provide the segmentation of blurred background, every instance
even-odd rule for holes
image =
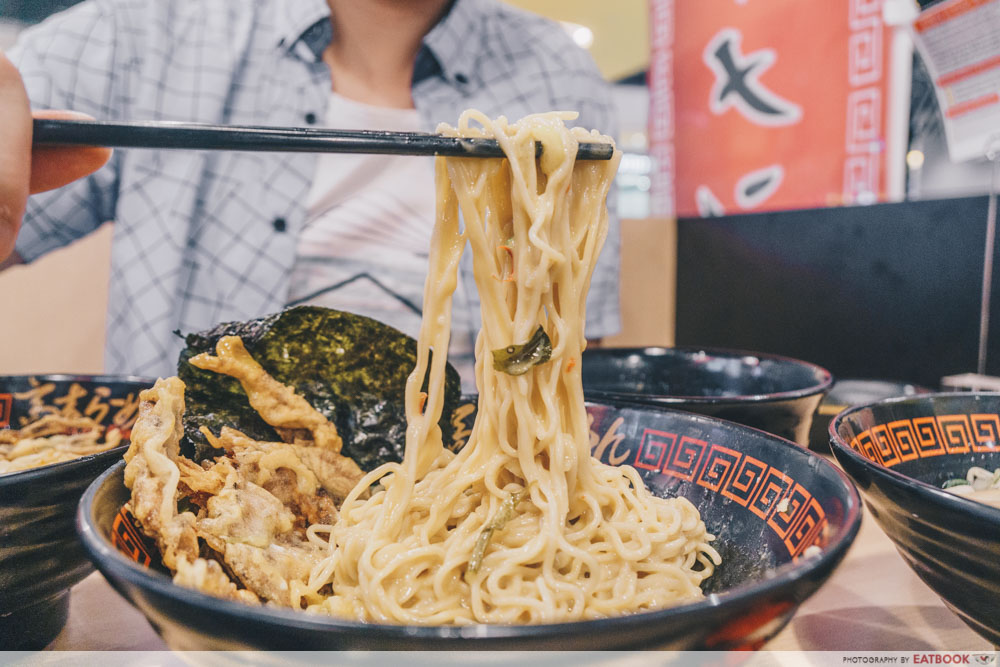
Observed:
[[[577,44],[589,50],[605,77],[614,84],[620,119],[619,143],[626,153],[619,175],[619,213],[624,217],[644,217],[650,214],[649,194],[651,165],[648,158],[649,92],[647,77],[650,60],[650,8],[648,0],[626,0],[612,4],[602,0],[506,0],[511,4],[560,21]],[[930,199],[984,194],[988,191],[990,170],[985,158],[959,163],[949,161],[940,113],[930,78],[918,55],[913,55],[908,151],[905,198],[910,199]],[[0,48],[7,48],[13,44],[20,29],[81,0],[2,0],[0,4]]]
[[[611,345],[708,345],[786,354],[824,365],[838,376],[874,377],[936,385],[942,376],[976,369],[989,165],[983,156],[958,162],[950,160],[942,114],[928,69],[909,38],[913,15],[936,4],[911,0],[835,0],[816,10],[812,3],[778,2],[757,5],[738,0],[684,3],[660,0],[508,0],[513,4],[559,21],[577,44],[590,51],[605,77],[612,83],[619,114],[618,143],[625,153],[616,182],[616,206],[623,223],[623,332]],[[46,311],[69,312],[91,332],[72,350],[63,339],[33,337],[32,348],[52,347],[42,357],[49,369],[13,351],[0,359],[3,371],[99,370],[106,276],[108,228],[38,263],[0,276],[0,288],[18,321],[43,325],[37,308],[39,289],[46,289]],[[713,71],[697,35],[722,35],[730,24],[739,26],[732,57],[763,58],[758,83],[806,120],[830,116],[829,136],[813,145],[793,135],[753,134],[759,128],[725,127],[712,136],[713,125],[738,114],[701,111]],[[0,0],[0,47],[10,47],[23,27],[75,3],[71,0]],[[856,69],[882,91],[881,103],[844,118],[843,98],[866,92],[853,77]],[[745,175],[730,194],[710,181],[733,175],[749,158],[769,167]],[[850,73],[852,89],[838,90],[814,64],[818,59]],[[871,126],[867,143],[843,150],[844,123]],[[989,371],[1000,375],[1000,346],[990,344]],[[77,312],[83,302],[95,319],[84,324]],[[12,324],[0,325],[0,336],[17,336]],[[850,164],[862,165],[848,188]],[[822,175],[836,180],[835,189],[821,184]],[[769,50],[750,43],[773,40]]]

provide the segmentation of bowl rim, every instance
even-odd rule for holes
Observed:
[[[82,381],[99,383],[110,382],[119,382],[141,384],[147,383],[151,386],[156,382],[157,378],[143,376],[129,375],[92,374],[82,373],[24,373],[20,374],[0,374],[0,382],[10,379],[35,378],[41,378],[53,381]]]
[[[769,393],[720,396],[700,396],[661,394],[648,394],[588,389],[584,387],[585,396],[601,402],[612,402],[641,400],[647,403],[670,405],[685,403],[692,404],[713,404],[717,405],[774,403],[808,397],[828,391],[835,381],[829,370],[814,363],[783,355],[738,349],[700,346],[640,346],[636,347],[598,347],[584,353],[596,356],[608,353],[621,353],[644,354],[654,351],[654,356],[663,356],[676,352],[689,356],[704,354],[721,357],[752,357],[806,368],[812,371],[813,375],[820,378],[819,382],[796,390]]]
[[[19,471],[8,473],[0,473],[0,489],[11,485],[24,483],[43,482],[50,476],[70,471],[76,467],[83,467],[107,458],[109,464],[127,451],[129,444],[125,443],[110,449],[64,461],[34,467]]]
[[[8,473],[0,473],[0,488],[10,484],[36,481],[47,476],[70,470],[75,466],[83,466],[103,458],[113,459],[117,455],[123,455],[129,446],[127,442],[114,448],[64,461],[30,468],[20,471]],[[37,378],[52,381],[82,381],[98,383],[113,382],[121,382],[138,385],[148,383],[150,388],[157,379],[130,375],[105,375],[58,373],[28,373],[26,374],[16,374],[0,375],[0,383],[8,379]]]
[[[977,519],[1000,526],[1000,509],[956,494],[950,493],[943,489],[885,466],[864,456],[850,447],[838,433],[838,425],[853,413],[866,409],[900,403],[929,402],[936,398],[966,398],[980,396],[1000,398],[1000,392],[936,392],[906,396],[893,397],[848,408],[837,414],[828,424],[828,433],[832,450],[838,461],[843,457],[860,464],[870,472],[895,485],[903,485],[926,501],[939,504],[952,511],[970,513]],[[853,480],[853,476],[848,473],[849,477]]]
[[[120,461],[106,470],[89,485],[78,504],[76,519],[77,532],[95,567],[103,573],[166,597],[216,613],[220,611],[260,622],[273,622],[284,627],[294,627],[300,630],[375,633],[382,639],[448,640],[469,639],[496,640],[578,634],[664,622],[681,615],[706,613],[719,608],[737,609],[758,597],[765,597],[800,580],[811,579],[819,572],[831,572],[841,560],[857,535],[862,519],[861,499],[857,489],[848,476],[837,466],[816,454],[778,436],[715,418],[671,410],[689,419],[722,423],[725,428],[756,431],[759,435],[801,456],[812,457],[825,464],[831,483],[839,483],[844,492],[844,522],[831,538],[831,544],[816,555],[785,563],[770,571],[766,578],[740,584],[720,593],[710,593],[700,600],[662,609],[591,620],[526,625],[505,625],[485,624],[434,626],[377,624],[345,620],[335,617],[267,606],[255,606],[219,598],[174,584],[167,575],[149,569],[129,560],[106,540],[89,518],[95,496],[108,479],[124,473],[125,461]],[[650,406],[630,404],[615,407],[649,410]]]

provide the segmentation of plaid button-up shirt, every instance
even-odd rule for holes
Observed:
[[[103,221],[114,220],[105,359],[108,372],[153,375],[173,374],[182,340],[173,332],[189,332],[277,311],[284,306],[315,163],[315,155],[131,149],[115,151],[110,163],[96,174],[59,190],[32,197],[15,249],[26,262],[93,232]],[[324,118],[332,80],[321,55],[333,36],[325,0],[88,0],[24,32],[11,56],[21,73],[34,107],[74,109],[107,120],[155,120],[260,125],[299,126]],[[533,112],[568,109],[580,111],[579,125],[615,133],[608,89],[592,62],[554,23],[491,0],[458,0],[425,38],[415,67],[412,97],[427,130],[444,121],[454,124],[466,107],[514,119]],[[618,329],[618,232],[614,224],[593,281],[588,310],[588,337],[601,337]]]

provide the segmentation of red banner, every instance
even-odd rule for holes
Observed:
[[[653,214],[673,214],[665,200],[672,189],[677,216],[700,216],[874,202],[885,199],[886,111],[888,80],[889,33],[882,24],[882,0],[826,0],[820,3],[797,0],[701,0],[694,2],[651,0],[650,153],[655,163],[652,186]]]

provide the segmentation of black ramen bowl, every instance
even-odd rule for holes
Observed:
[[[542,625],[411,626],[367,624],[267,606],[247,606],[174,585],[170,577],[144,565],[147,546],[118,513],[130,494],[123,483],[123,463],[111,468],[92,484],[81,501],[76,528],[95,565],[121,594],[144,613],[171,649],[359,650],[364,649],[434,650],[671,648],[675,649],[757,647],[778,632],[798,606],[828,578],[855,536],[860,524],[860,499],[847,478],[833,464],[785,440],[737,424],[683,412],[642,407],[591,405],[593,454],[606,463],[635,465],[652,491],[660,496],[685,495],[698,507],[725,561],[708,581],[704,600],[667,609],[599,620]],[[472,405],[466,405],[460,437],[472,425]]]
[[[1000,510],[945,491],[940,486],[949,479],[965,477],[970,466],[981,466],[992,470],[1000,466],[1000,393],[942,393],[886,400],[852,408],[838,415],[830,425],[831,448],[838,461],[859,487],[872,514],[914,571],[935,593],[973,629],[997,646],[1000,641]]]
[[[602,403],[626,401],[679,409],[733,421],[769,432],[807,447],[813,414],[834,380],[829,371],[810,363],[782,356],[726,349],[649,347],[645,348],[601,348],[584,351],[582,362],[582,375],[585,392],[589,399]]]
[[[42,648],[59,632],[67,619],[70,588],[93,570],[74,530],[74,519],[80,497],[91,482],[123,455],[125,445],[111,450],[61,463],[0,475],[0,647],[10,650]],[[21,376],[0,376],[0,428],[18,428],[46,414],[59,413],[69,416],[88,416],[127,432],[136,416],[139,392],[153,382],[129,377],[54,375],[25,375]]]
[[[932,393],[930,389],[910,383],[870,379],[838,379],[833,384],[829,391],[822,399],[813,418],[810,433],[810,447],[816,451],[829,453],[830,449],[829,425],[836,415],[851,407],[865,405],[884,399]]]

